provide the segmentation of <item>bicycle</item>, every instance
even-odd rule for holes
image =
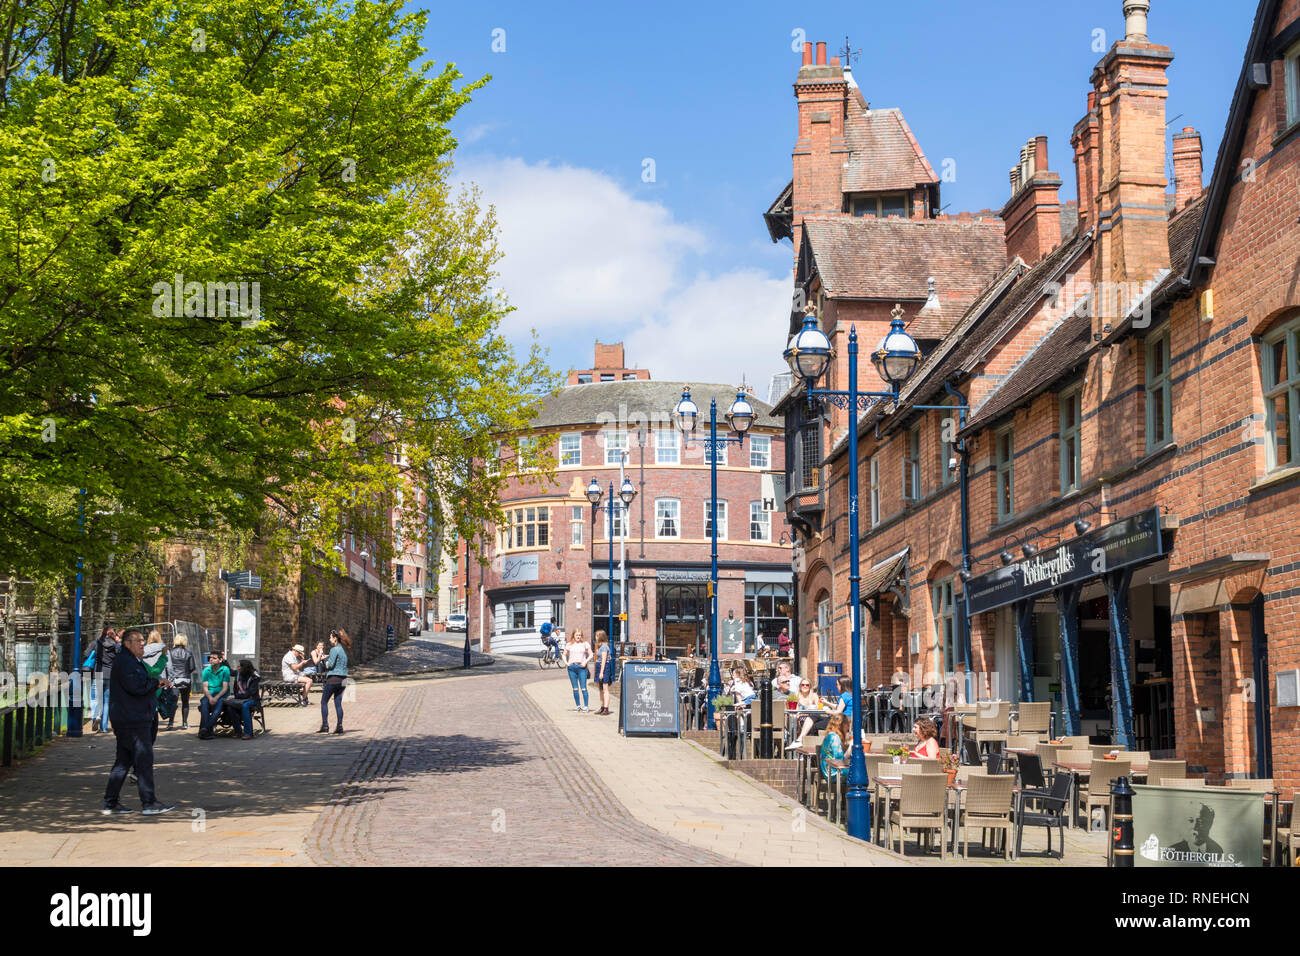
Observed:
[[[545,669],[550,666],[561,667],[563,666],[559,644],[557,643],[553,645],[547,645],[540,653],[538,661],[540,669]]]

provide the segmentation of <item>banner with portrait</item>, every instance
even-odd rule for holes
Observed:
[[[1138,785],[1134,787],[1133,810],[1134,865],[1141,867],[1262,867],[1265,793],[1221,788],[1186,788]]]

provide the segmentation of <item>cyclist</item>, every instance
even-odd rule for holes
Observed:
[[[559,660],[561,652],[560,646],[558,640],[552,636],[553,626],[551,622],[545,622],[540,626],[541,639],[555,659]]]

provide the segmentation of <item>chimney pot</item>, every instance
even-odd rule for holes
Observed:
[[[827,65],[827,49],[825,41],[820,41],[816,43],[816,65]]]
[[[1047,137],[1043,134],[1035,138],[1035,170],[1048,171]]]
[[[813,65],[813,43],[809,41],[803,44],[802,57],[802,66]]]
[[[1126,41],[1146,43],[1148,39],[1148,25],[1147,20],[1150,7],[1150,0],[1124,0],[1123,11],[1126,23]]]

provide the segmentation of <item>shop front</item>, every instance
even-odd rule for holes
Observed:
[[[983,676],[978,685],[982,696],[1019,701],[1052,701],[1056,735],[1085,735],[1100,743],[1114,742],[1162,754],[1174,750],[1170,608],[1170,590],[1158,577],[1165,571],[1172,532],[1162,530],[1158,509],[1153,508],[1094,530],[1087,529],[1073,540],[969,580],[964,596],[970,616],[993,612],[993,672]]]

